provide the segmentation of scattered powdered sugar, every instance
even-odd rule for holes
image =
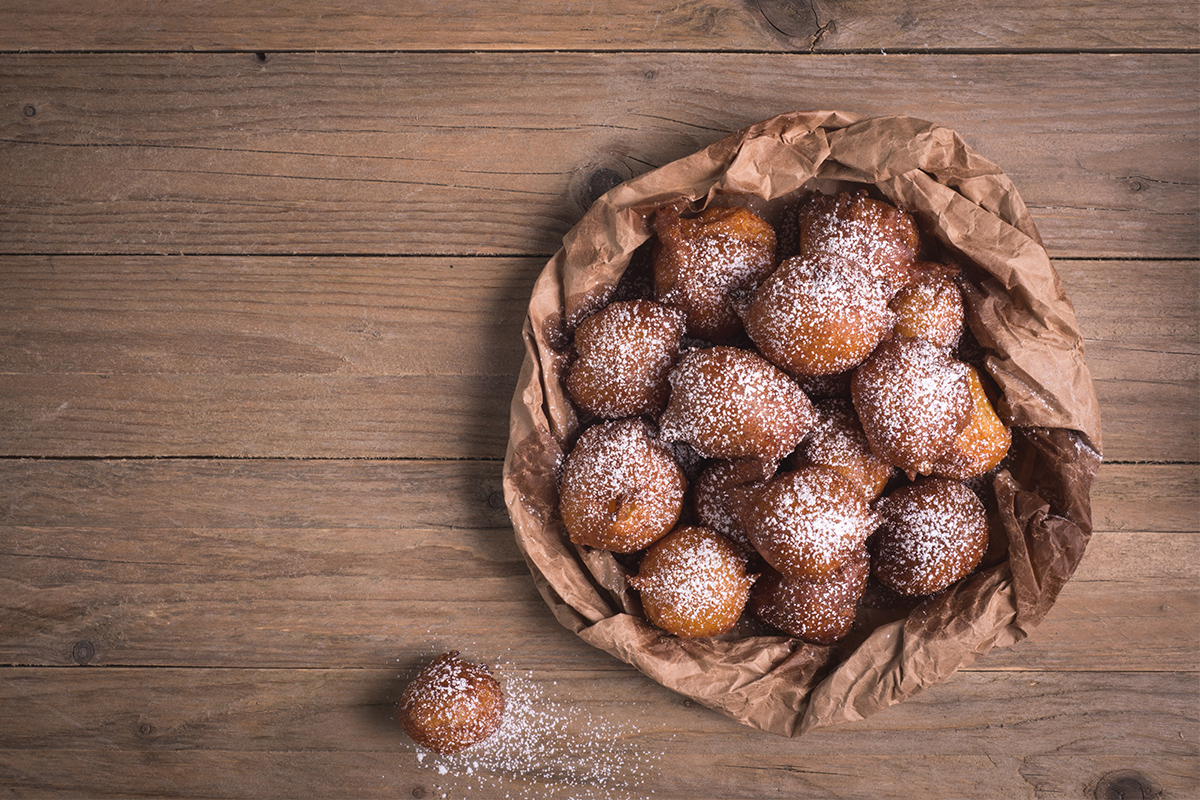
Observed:
[[[546,692],[544,685],[534,680],[532,674],[501,665],[493,670],[505,693],[505,715],[498,730],[491,737],[465,751],[445,756],[417,747],[417,763],[451,782],[435,781],[427,796],[437,798],[485,798],[489,800],[513,800],[536,797],[551,800],[631,800],[653,794],[645,785],[664,753],[649,750],[639,743],[638,732],[628,720],[617,722],[595,715],[580,705],[560,702]]]

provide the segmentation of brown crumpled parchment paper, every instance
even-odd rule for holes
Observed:
[[[523,332],[526,354],[512,405],[510,438],[504,469],[504,492],[519,544],[538,588],[559,621],[583,639],[634,666],[659,683],[750,726],[788,736],[865,717],[945,679],[994,647],[1019,642],[1042,619],[1079,563],[1091,533],[1090,484],[1100,464],[1100,413],[1074,312],[1026,208],[1008,177],[944,127],[908,117],[863,118],[839,111],[784,114],[734,133],[704,150],[621,184],[599,199],[570,232],[535,284]],[[556,512],[559,471],[578,422],[559,382],[574,325],[606,302],[636,248],[651,236],[649,213],[668,202],[689,197],[698,208],[732,195],[759,198],[765,208],[812,188],[836,189],[849,183],[865,184],[917,217],[923,233],[967,270],[968,325],[987,353],[986,367],[1003,393],[996,410],[1014,427],[1014,450],[984,493],[991,512],[992,548],[979,570],[950,588],[899,612],[867,614],[861,630],[836,646],[811,645],[790,637],[755,633],[684,641],[662,633],[641,618],[619,564],[607,553],[587,552],[569,542]]]

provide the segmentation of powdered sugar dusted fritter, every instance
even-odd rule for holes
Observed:
[[[1012,436],[1010,429],[1001,421],[990,403],[978,372],[975,368],[968,366],[972,406],[969,423],[958,436],[950,450],[933,464],[932,473],[939,476],[964,481],[983,475],[1000,464],[1011,446]]]
[[[874,546],[873,574],[885,585],[903,594],[922,595],[939,591],[969,573],[977,566],[988,546],[988,529],[985,509],[974,492],[959,482],[938,478],[924,478],[890,494],[877,505],[883,522]]]
[[[560,513],[571,540],[577,544],[624,553],[643,549],[670,531],[679,519],[686,486],[686,477],[666,447],[651,438],[646,423],[637,417],[595,425],[584,432],[567,458],[560,490]]]
[[[744,560],[734,545],[718,533],[702,527],[681,527],[652,545],[641,563],[639,573],[629,579],[630,585],[639,591],[647,618],[655,625],[681,638],[692,638],[713,636],[726,632],[735,625],[745,606],[754,577],[746,575]]]
[[[928,340],[944,348],[953,348],[959,341],[964,326],[964,303],[962,293],[954,279],[960,270],[953,265],[917,261],[913,271],[913,280],[898,292],[889,305],[896,314],[895,334]]]
[[[761,462],[763,476],[769,475],[781,459],[793,450],[815,420],[815,411],[807,396],[788,376],[754,353],[727,346],[719,346],[687,353],[670,374],[671,392],[667,408],[660,419],[660,435],[663,439],[685,441],[706,457],[731,459],[752,458]]]
[[[851,382],[853,403],[872,450],[886,461],[914,475],[930,473],[934,462],[948,451],[970,419],[971,402],[968,366],[954,359],[936,345],[922,339],[895,337],[881,344],[855,373]]]
[[[487,667],[470,663],[460,658],[456,650],[440,656],[422,670],[405,688],[398,707],[398,717],[404,731],[417,743],[439,753],[455,753],[477,744],[490,736],[500,727],[505,705],[503,693]]]
[[[790,579],[773,570],[769,570],[759,577],[751,593],[750,607],[762,620],[787,633],[813,643],[829,645],[843,638],[851,629],[856,617],[857,605],[864,592],[870,570],[869,554],[863,546],[825,583]]]
[[[868,500],[874,500],[883,490],[894,471],[893,467],[873,452],[851,403],[847,400],[824,400],[817,404],[818,420],[798,451],[805,462],[833,468],[860,486]]]
[[[771,566],[789,578],[817,582],[826,581],[854,555],[875,528],[878,518],[868,505],[860,488],[835,470],[821,466],[809,466],[777,476],[759,493],[745,511],[746,530],[756,549]]]
[[[678,357],[684,326],[683,313],[649,300],[633,300],[612,303],[580,324],[575,332],[575,346],[578,356],[569,369],[566,386],[576,404],[594,415],[611,419],[659,413],[665,406],[669,391],[668,374]]]
[[[796,257],[785,262],[763,282],[745,313],[744,322],[747,333],[761,353],[770,361],[794,376],[819,376],[840,373],[860,363],[892,329],[895,317],[888,304],[894,293],[890,283],[837,253],[819,253],[809,257]]]
[[[807,198],[798,209],[800,240],[799,255],[812,257],[824,252],[839,255],[873,275],[888,281],[892,295],[910,281],[909,271],[920,249],[919,232],[912,217],[891,204],[870,198],[864,191],[827,195],[816,193]]]
[[[742,324],[730,301],[730,294],[751,289],[775,268],[776,237],[773,227],[748,209],[739,207],[708,208],[694,218],[681,218],[679,206],[668,206],[658,212],[654,223],[658,239],[653,258],[655,296],[658,301],[685,310],[689,335],[714,342],[726,342],[742,331]]]

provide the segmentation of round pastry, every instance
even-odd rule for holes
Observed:
[[[977,370],[968,366],[972,404],[969,423],[955,440],[949,451],[934,462],[931,473],[943,477],[964,481],[985,474],[1001,462],[1011,446],[1012,436],[1010,429],[1004,425],[992,407]]]
[[[654,222],[658,237],[653,256],[655,297],[659,302],[680,308],[686,313],[687,332],[695,337],[716,342],[728,341],[742,331],[742,323],[731,303],[731,294],[750,289],[775,268],[776,237],[772,226],[748,209],[739,207],[708,208],[694,218],[682,218],[677,204],[659,211]]]
[[[832,468],[813,465],[779,475],[756,494],[743,513],[746,530],[755,548],[771,566],[788,578],[816,582],[828,581],[861,547],[876,525],[878,519],[868,505],[860,487]]]
[[[892,295],[910,281],[909,271],[920,249],[919,231],[912,217],[889,203],[869,198],[864,191],[834,195],[814,194],[801,203],[798,213],[800,255],[812,257],[819,252],[838,254],[848,259],[874,276],[888,281]]]
[[[968,366],[954,359],[936,345],[923,339],[896,337],[883,343],[856,371],[851,382],[852,399],[863,429],[873,451],[885,461],[901,468],[910,474],[928,474],[936,460],[949,451],[958,435],[969,422],[971,405]]]
[[[678,521],[686,488],[686,479],[681,469],[663,445],[651,438],[645,422],[635,418],[597,424],[584,432],[567,458],[560,489],[560,513],[570,539],[577,544],[623,553],[641,550],[670,531]]]
[[[889,283],[853,266],[843,254],[819,252],[809,257],[798,257],[786,261],[762,283],[745,312],[744,321],[746,332],[759,350],[767,359],[794,376],[820,376],[840,373],[860,363],[892,329],[895,315],[887,305],[894,293]]]
[[[877,506],[883,521],[874,545],[873,572],[882,584],[904,595],[924,595],[939,591],[966,575],[978,565],[988,545],[987,517],[983,504],[969,488],[958,482],[940,478],[924,478],[887,495]]]
[[[758,489],[764,487],[759,464],[753,461],[721,461],[712,462],[697,478],[692,485],[693,505],[697,521],[703,526],[711,529],[727,537],[747,555],[755,551],[741,522],[743,507]]]
[[[724,633],[735,625],[745,606],[754,578],[746,574],[744,560],[733,544],[719,534],[704,527],[681,527],[652,545],[641,562],[638,575],[629,578],[629,584],[639,591],[646,616],[653,624],[681,638],[709,637]]]
[[[830,645],[843,638],[850,630],[856,617],[857,605],[864,592],[870,570],[870,559],[866,548],[862,547],[824,583],[789,579],[769,567],[758,579],[752,590],[749,604],[752,611],[765,622],[791,635],[815,644]]]
[[[731,459],[751,458],[759,461],[763,477],[770,474],[781,459],[792,451],[813,423],[816,414],[808,398],[795,382],[762,358],[749,351],[724,346],[687,352],[670,374],[671,391],[667,407],[659,421],[661,439],[685,441],[705,457]]]
[[[817,421],[798,451],[806,463],[826,466],[834,469],[861,487],[869,502],[880,495],[894,471],[893,467],[873,452],[852,406],[848,401],[828,400],[817,404],[818,416]]]
[[[959,271],[957,267],[918,261],[913,272],[914,279],[899,291],[889,304],[896,315],[894,330],[897,335],[925,339],[945,348],[953,348],[958,342],[963,329],[964,317],[964,303],[961,291],[954,280]]]
[[[677,359],[684,326],[682,313],[649,300],[632,300],[612,303],[580,324],[575,332],[575,347],[579,357],[570,366],[565,385],[572,398],[580,408],[594,415],[611,419],[642,415],[658,415],[665,406],[669,390],[667,375]]]
[[[500,687],[486,666],[472,664],[460,658],[456,650],[441,655],[417,674],[404,690],[398,708],[398,718],[403,729],[417,744],[441,754],[457,753],[486,739],[500,727],[506,702]]]

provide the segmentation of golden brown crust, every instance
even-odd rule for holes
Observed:
[[[914,279],[899,291],[889,305],[896,315],[894,331],[898,335],[924,339],[946,349],[953,348],[958,342],[962,333],[964,321],[964,303],[961,291],[955,281],[959,269],[951,265],[918,262],[913,271]]]
[[[580,324],[575,332],[575,347],[579,357],[570,366],[565,384],[572,398],[580,408],[596,416],[612,419],[642,415],[658,415],[665,406],[669,391],[668,374],[678,358],[684,327],[682,312],[648,300],[633,300],[612,303]]]
[[[790,579],[771,569],[766,570],[755,583],[751,593],[750,608],[763,621],[791,635],[815,644],[830,645],[842,639],[851,629],[856,617],[857,605],[865,590],[870,570],[869,554],[863,546],[824,583]]]
[[[888,281],[892,295],[909,282],[911,267],[920,249],[919,231],[912,217],[889,203],[871,198],[863,191],[840,193],[836,195],[813,194],[802,203],[798,211],[800,255],[811,257],[819,253],[831,253],[843,256],[874,276]]]
[[[807,466],[778,476],[757,493],[746,509],[744,523],[749,536],[756,549],[771,566],[788,578],[816,582],[826,581],[854,555],[875,528],[877,517],[868,505],[859,487],[834,469],[822,466]]]
[[[747,334],[766,358],[794,376],[822,376],[840,373],[860,363],[891,330],[895,317],[888,305],[893,293],[889,283],[857,268],[841,254],[818,252],[811,256],[789,259],[762,283],[745,313],[744,321]]]
[[[969,368],[932,343],[917,338],[895,337],[883,343],[856,371],[850,383],[853,403],[872,450],[882,459],[912,474],[929,474],[935,461],[950,450],[956,438],[970,420],[971,398],[969,384]]]
[[[735,625],[745,607],[754,578],[745,573],[745,561],[735,546],[718,533],[702,527],[683,527],[675,530],[653,545],[641,562],[639,573],[629,579],[630,585],[639,591],[647,618],[658,627],[681,638],[694,638],[716,636],[729,630]]]
[[[776,235],[771,225],[746,208],[736,207],[707,208],[694,218],[681,217],[679,206],[669,206],[659,211],[654,222],[658,238],[653,255],[655,297],[659,302],[682,309],[686,313],[687,330],[692,336],[714,342],[727,342],[742,331],[742,323],[731,302],[731,294],[753,288],[775,268]]]
[[[750,351],[724,346],[691,351],[682,357],[670,376],[671,392],[667,408],[660,419],[660,436],[665,440],[686,442],[707,458],[754,459],[760,462],[762,475],[769,475],[781,459],[793,450],[815,420],[815,410],[805,394],[795,382],[768,362]]]
[[[985,474],[1000,464],[1011,446],[1012,436],[1010,429],[1000,420],[989,400],[977,370],[969,366],[972,407],[969,423],[957,437],[949,451],[933,463],[931,473],[936,475],[957,480],[967,480]]]
[[[686,486],[683,472],[666,448],[650,437],[646,424],[639,418],[597,424],[583,433],[567,458],[560,490],[560,512],[571,541],[577,544],[624,553],[643,549],[670,531],[679,518]]]
[[[405,688],[398,707],[398,718],[403,729],[417,744],[441,754],[460,752],[490,737],[501,725],[505,704],[503,691],[486,666],[472,664],[460,658],[456,650],[440,656],[420,671]]]
[[[890,494],[877,505],[883,522],[874,543],[873,572],[885,586],[906,595],[924,595],[939,591],[968,574],[978,565],[988,545],[988,529],[985,508],[974,493],[962,483],[941,478],[924,478]]]

